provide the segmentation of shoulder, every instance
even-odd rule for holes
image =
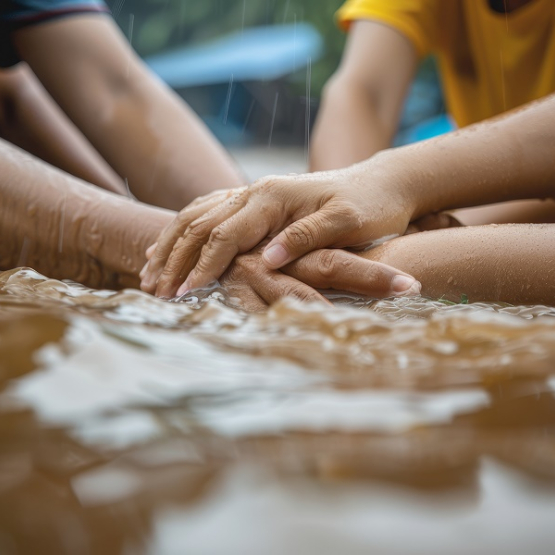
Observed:
[[[457,2],[457,0],[451,0],[447,2],[440,0],[347,0],[337,13],[338,25],[346,31],[353,21],[363,19],[378,21],[396,29],[404,35],[414,44],[420,57],[424,56],[436,48],[438,33],[443,19],[442,15],[446,8]]]

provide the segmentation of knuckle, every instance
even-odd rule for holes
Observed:
[[[226,273],[226,278],[232,281],[243,281],[245,273],[244,272],[244,268],[238,259],[236,262],[232,264]]]
[[[287,240],[294,245],[303,248],[312,248],[317,242],[318,234],[316,230],[309,226],[306,222],[298,221],[285,230],[284,233]]]
[[[318,253],[318,258],[317,267],[320,273],[324,278],[328,279],[332,278],[337,275],[338,272],[343,270],[338,251],[330,250],[323,250]]]
[[[198,275],[205,274],[212,274],[215,270],[218,274],[217,268],[222,268],[218,275],[220,275],[225,269],[218,257],[217,253],[213,247],[213,244],[207,243],[202,249],[194,270]]]
[[[362,212],[359,206],[350,201],[346,202],[342,202],[338,207],[334,209],[334,216],[344,222],[346,227],[350,230],[356,230],[362,228],[364,219]]]
[[[281,297],[291,297],[304,302],[314,300],[314,294],[310,291],[305,288],[292,285],[286,285],[282,290]]]
[[[245,255],[244,256],[240,256],[235,259],[235,264],[243,271],[249,273],[255,272],[259,269],[259,265],[253,256]]]
[[[233,205],[243,207],[246,203],[250,195],[250,193],[248,189],[241,189],[234,193],[231,198]]]
[[[190,239],[196,243],[204,241],[207,236],[207,227],[204,220],[196,220],[189,224],[184,233],[183,237],[189,239]]]
[[[297,287],[293,285],[287,284],[282,284],[279,289],[279,296],[280,298],[287,297],[291,297],[298,298],[298,296],[299,292]]]
[[[214,228],[210,233],[208,241],[206,245],[210,247],[216,244],[229,242],[229,234],[227,233],[226,226],[221,224]]]
[[[259,179],[251,186],[249,190],[254,193],[265,193],[280,186],[284,181],[284,177],[277,175],[270,175]]]

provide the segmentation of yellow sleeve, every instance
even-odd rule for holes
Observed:
[[[384,23],[396,29],[410,40],[415,47],[419,56],[424,57],[433,50],[438,33],[439,15],[439,5],[442,0],[348,0],[339,10],[336,15],[338,24],[341,29],[347,31],[353,21],[363,19],[373,20]]]

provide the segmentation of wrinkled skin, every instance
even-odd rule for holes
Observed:
[[[341,247],[348,246],[367,247],[374,240],[386,235],[404,233],[409,223],[404,200],[401,196],[392,200],[378,190],[371,199],[360,179],[355,200],[342,193],[355,178],[351,169],[327,175],[317,174],[303,176],[271,177],[261,180],[247,189],[239,189],[222,197],[217,195],[182,211],[159,241],[143,282],[143,289],[161,296],[174,296],[178,287],[197,264],[197,268],[206,267],[205,275],[208,282],[218,279],[236,254],[248,252],[264,239],[287,227],[286,236],[299,253],[290,257],[290,261],[321,246]],[[363,224],[365,211],[370,211],[373,205],[381,215],[381,221],[374,221],[374,226]],[[198,286],[192,276],[186,289]],[[161,279],[157,276],[166,263]],[[237,237],[236,244],[226,238]],[[310,216],[319,210],[319,218]],[[308,218],[294,221],[308,213]],[[372,227],[379,229],[377,234],[372,233]],[[332,235],[324,236],[328,230]]]
[[[0,234],[4,240],[0,243],[0,270],[19,266],[30,266],[51,277],[71,279],[93,287],[139,287],[139,270],[145,263],[145,250],[175,218],[174,212],[142,204],[86,184],[32,157],[26,153],[0,140],[0,157],[4,166],[4,174],[0,184]],[[344,270],[349,265],[357,271],[343,272],[319,259],[303,269],[292,269],[289,275],[259,267],[260,255],[245,255],[232,266],[224,282],[233,286],[237,297],[246,297],[245,309],[256,309],[285,295],[291,295],[303,299],[324,300],[322,296],[309,286],[337,288],[382,296],[397,294],[418,294],[421,286],[406,273],[385,265],[359,259],[353,253],[341,253]],[[401,278],[410,284],[399,291],[394,290],[395,281]],[[253,305],[249,304],[249,298],[261,299]]]
[[[421,285],[409,275],[379,261],[369,261],[358,255],[341,249],[322,249],[308,254],[279,270],[268,269],[263,262],[262,255],[264,243],[247,253],[237,256],[221,279],[222,285],[235,297],[240,299],[242,307],[250,311],[260,311],[284,297],[293,297],[303,301],[318,301],[331,304],[318,290],[338,290],[361,295],[382,298],[397,296],[414,296],[420,294]],[[401,280],[400,285],[395,289],[399,277],[404,278],[408,284]]]
[[[268,269],[262,262],[260,250],[240,256],[221,279],[235,297],[242,298],[244,309],[259,310],[283,294],[305,299],[322,300],[318,293],[310,287],[351,291],[364,295],[388,296],[393,278],[413,276],[422,283],[422,294],[434,297],[443,296],[457,301],[464,292],[473,301],[485,300],[518,303],[554,304],[555,295],[555,225],[511,225],[506,226],[464,227],[417,233],[395,239],[359,255],[347,251],[319,249],[286,266],[282,271]],[[176,213],[136,202],[89,185],[57,170],[0,140],[0,155],[4,163],[4,173],[0,185],[0,269],[7,269],[20,265],[28,265],[53,278],[72,279],[93,287],[138,287],[139,270],[145,263],[145,250],[175,218]],[[415,282],[407,294],[418,294],[421,285]]]
[[[298,176],[268,177],[224,199],[215,197],[204,205],[184,209],[176,221],[160,238],[151,262],[143,274],[142,289],[160,295],[182,294],[190,289],[203,286],[220,277],[237,254],[247,252],[267,237],[271,240],[264,250],[263,259],[269,269],[278,269],[307,253],[321,248],[338,247],[362,248],[383,237],[404,234],[411,222],[431,214],[453,209],[505,201],[552,197],[555,180],[552,146],[555,142],[555,94],[546,99],[495,119],[421,143],[381,152],[366,161],[345,169]]]

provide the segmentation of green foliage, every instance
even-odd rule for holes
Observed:
[[[343,47],[345,38],[335,25],[334,14],[341,4],[341,0],[107,0],[116,20],[135,48],[141,56],[147,56],[175,47],[202,43],[247,27],[274,24],[308,22],[312,24],[320,31],[325,43],[325,53],[321,60],[312,66],[312,95],[318,96],[322,86],[337,66]]]
[[[468,295],[463,293],[459,302],[454,302],[444,298],[443,296],[437,300],[439,302],[446,305],[448,305],[469,304],[469,302]]]

